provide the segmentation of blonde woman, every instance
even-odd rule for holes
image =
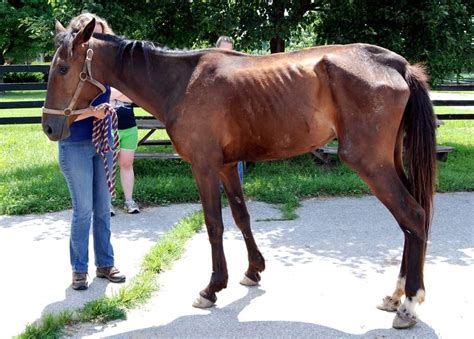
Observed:
[[[110,215],[110,203],[111,199],[102,158],[97,154],[92,139],[92,133],[94,117],[104,119],[104,110],[96,110],[81,114],[70,126],[70,136],[63,140],[59,141],[59,162],[61,170],[66,180],[71,196],[73,211],[70,234],[70,260],[73,272],[72,279],[72,289],[77,290],[84,290],[88,288],[88,261],[89,233],[92,222],[92,227],[96,272],[97,277],[104,278],[115,283],[123,283],[127,278],[115,266],[113,248],[111,242]],[[105,20],[88,13],[84,13],[72,19],[68,27],[70,29],[79,31],[94,17],[96,21],[95,33],[112,32]],[[95,106],[110,101],[110,87],[106,86],[107,91],[100,96],[91,104]],[[112,152],[108,152],[108,162],[112,164]]]

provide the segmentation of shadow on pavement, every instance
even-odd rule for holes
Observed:
[[[265,291],[259,288],[249,288],[247,295],[220,309],[211,309],[209,314],[203,315],[193,315],[181,317],[166,325],[147,328],[123,333],[114,336],[110,336],[106,338],[149,338],[153,337],[182,338],[196,337],[205,338],[221,338],[226,337],[226,332],[233,335],[237,333],[240,338],[261,337],[275,338],[282,337],[297,337],[301,338],[308,337],[335,338],[402,338],[411,337],[438,338],[430,327],[423,323],[418,324],[415,328],[405,331],[398,331],[394,329],[381,329],[373,330],[361,335],[347,333],[325,326],[309,323],[290,321],[257,321],[241,322],[238,318],[239,314],[255,299],[263,295]]]
[[[87,303],[91,301],[96,300],[102,297],[106,294],[106,290],[110,282],[105,279],[94,277],[93,279],[89,278],[89,289],[82,291],[74,291],[70,285],[65,291],[65,295],[64,299],[60,301],[54,302],[46,306],[41,313],[41,318],[48,314],[53,313],[55,314],[65,310],[74,310],[83,307]]]

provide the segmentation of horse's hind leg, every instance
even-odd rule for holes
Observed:
[[[265,268],[265,262],[263,257],[258,248],[254,239],[250,225],[250,218],[246,206],[237,170],[236,164],[226,165],[221,172],[221,177],[229,203],[235,223],[241,231],[244,238],[248,253],[249,266],[244,276],[240,283],[247,286],[257,285],[260,280],[260,274]]]
[[[400,270],[395,289],[391,296],[387,296],[383,299],[382,304],[377,306],[378,309],[389,312],[396,312],[401,304],[401,299],[405,293],[406,274],[407,268],[407,258],[409,249],[408,246],[408,239],[405,234],[404,246]],[[394,163],[397,174],[407,188],[408,182],[403,167],[403,157],[402,153],[403,145],[403,128],[400,127],[397,138],[394,154]],[[402,229],[404,228],[400,225]]]
[[[384,154],[373,148],[367,152],[358,152],[366,156],[353,157],[354,155],[346,152],[342,143],[340,154],[341,159],[349,164],[361,177],[366,182],[377,197],[391,212],[404,232],[406,240],[405,253],[406,277],[404,286],[406,298],[404,303],[399,309],[393,323],[394,328],[407,328],[416,324],[417,320],[414,308],[417,303],[423,302],[424,296],[423,269],[427,235],[425,229],[425,212],[408,191],[397,173],[393,160],[376,158],[376,154]],[[401,290],[401,284],[397,291]]]
[[[404,248],[400,270],[395,289],[391,296],[387,296],[383,298],[382,304],[376,306],[378,309],[389,312],[396,312],[401,305],[401,297],[405,294],[406,274],[406,265],[408,253],[408,240],[406,236],[405,237]]]

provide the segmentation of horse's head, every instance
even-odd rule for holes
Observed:
[[[85,27],[78,32],[68,31],[58,22],[56,22],[56,39],[58,47],[51,63],[49,74],[46,99],[44,104],[42,116],[42,127],[49,139],[55,141],[68,137],[70,133],[69,127],[78,115],[88,110],[91,102],[101,91],[105,93],[105,87],[100,83],[92,78],[92,58],[93,54],[91,38],[95,27],[95,19],[92,19]]]

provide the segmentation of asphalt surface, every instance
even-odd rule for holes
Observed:
[[[118,290],[123,284],[110,284],[104,279],[95,278],[95,273],[92,235],[90,238],[89,251],[89,289],[81,292],[75,291],[70,287],[72,276],[69,260],[69,230],[72,210],[40,215],[14,216],[0,216],[0,260],[2,272],[0,283],[0,338],[9,338],[23,331],[27,323],[31,323],[48,313],[78,308],[90,301],[98,298],[105,294],[109,295]],[[181,204],[172,206],[144,209],[141,214],[131,215],[125,214],[117,209],[117,216],[112,218],[112,242],[114,249],[116,266],[130,278],[138,273],[143,257],[156,242],[164,234],[178,221],[186,215],[202,207],[198,204]]]
[[[160,288],[146,305],[129,312],[127,320],[104,324],[85,324],[67,329],[68,335],[75,338],[148,338],[152,337],[261,338],[330,338],[472,338],[474,295],[471,290],[474,285],[474,193],[437,194],[434,218],[425,269],[426,302],[417,308],[421,321],[417,326],[400,332],[391,328],[393,314],[380,311],[375,308],[383,296],[392,292],[395,286],[403,247],[403,236],[392,216],[375,197],[315,199],[305,200],[297,212],[299,219],[281,222],[278,207],[259,202],[248,202],[254,233],[267,266],[259,286],[248,288],[239,284],[247,265],[245,245],[231,218],[228,207],[224,212],[226,229],[224,243],[229,272],[228,288],[219,293],[216,306],[208,310],[196,309],[190,305],[209,280],[211,271],[210,247],[204,230],[198,233],[188,242],[184,256],[159,277]],[[27,323],[37,320],[46,313],[79,307],[88,301],[116,290],[118,286],[95,278],[87,291],[78,293],[70,288],[70,270],[68,254],[68,232],[70,211],[45,215],[17,217],[0,216],[0,254],[3,271],[0,292],[0,337],[10,337],[22,331]],[[184,215],[198,209],[200,205],[173,205],[146,209],[139,215],[118,214],[113,220],[113,242],[118,266],[130,277],[137,273],[142,257],[157,240]]]

